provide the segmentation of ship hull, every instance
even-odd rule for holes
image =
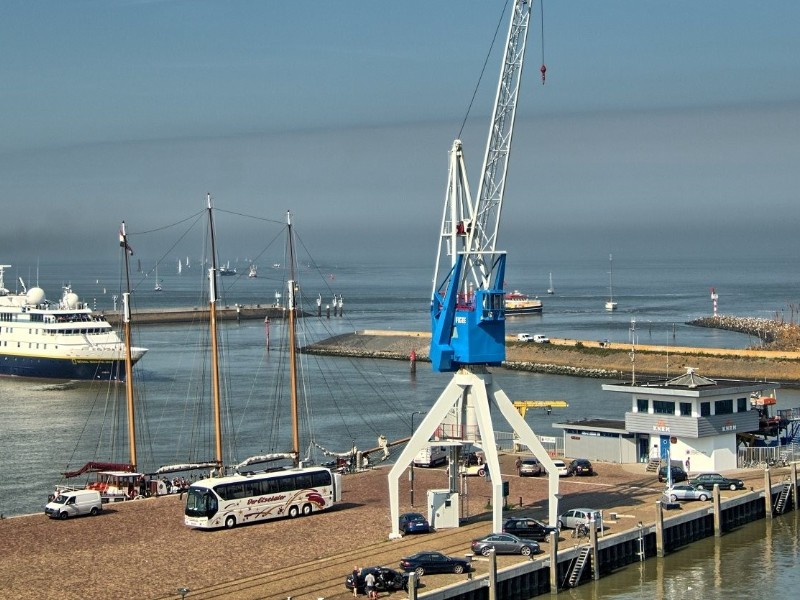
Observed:
[[[13,377],[92,381],[96,380],[113,381],[125,381],[125,360],[115,360],[62,358],[19,356],[0,354],[0,376]]]

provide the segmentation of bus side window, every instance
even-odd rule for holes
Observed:
[[[296,489],[307,489],[312,487],[312,478],[310,474],[297,474],[295,478]]]
[[[331,477],[330,472],[326,471],[317,471],[312,474],[312,487],[320,487],[327,486],[331,485]]]

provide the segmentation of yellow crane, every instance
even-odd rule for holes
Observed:
[[[519,400],[521,401],[514,401],[513,405],[524,419],[528,408],[545,408],[550,415],[552,408],[565,408],[569,406],[567,402],[563,400],[531,400],[525,401]]]

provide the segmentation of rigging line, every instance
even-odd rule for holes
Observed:
[[[204,215],[206,211],[205,212],[205,208],[197,213],[190,215],[185,218],[178,221],[174,223],[170,224],[157,228],[149,230],[134,233],[128,232],[127,234],[128,238],[138,235],[143,235],[161,231],[174,227],[188,221],[193,218]]]
[[[508,0],[505,4],[501,14],[491,43],[477,82],[468,106],[457,137],[460,139],[477,95],[477,93],[486,70],[487,65],[495,44],[502,24],[505,18],[504,16],[509,4],[510,0]]]
[[[256,216],[243,213],[236,212],[223,209],[215,208],[214,211],[239,216],[261,221],[285,225],[285,221],[278,220],[261,217]]]

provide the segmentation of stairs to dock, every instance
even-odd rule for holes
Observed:
[[[567,574],[567,587],[576,587],[579,582],[588,562],[591,551],[591,546],[582,546],[579,553],[573,562]]]
[[[777,514],[783,514],[792,495],[792,490],[793,488],[791,480],[787,478],[783,483],[783,486],[775,502],[774,511]]]
[[[659,468],[661,462],[660,458],[655,458],[657,459],[651,459],[648,463],[646,468],[646,472],[657,472]]]

